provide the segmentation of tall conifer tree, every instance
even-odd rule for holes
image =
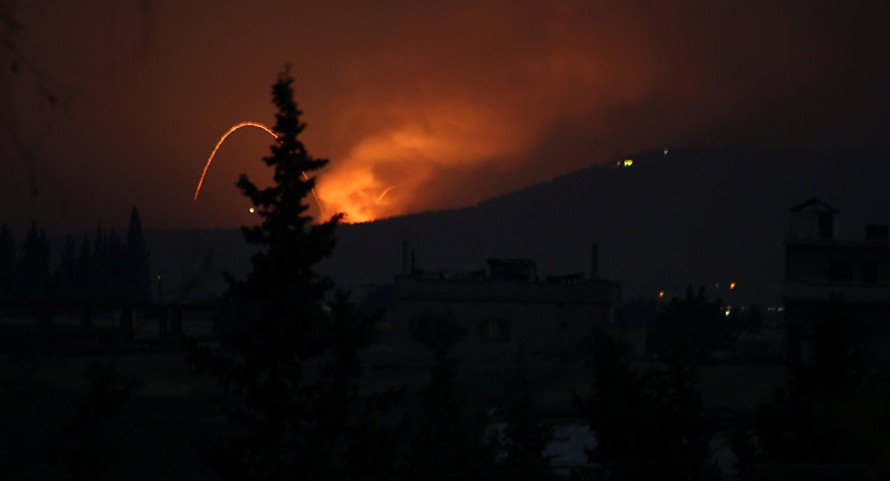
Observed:
[[[140,218],[135,205],[131,211],[124,247],[124,275],[125,297],[128,302],[146,302],[150,300],[151,278],[148,247],[144,237]]]
[[[14,276],[14,271],[16,263],[16,253],[14,237],[8,227],[4,224],[0,229],[0,300],[11,300],[12,296],[12,284]]]
[[[242,230],[247,241],[259,248],[251,259],[252,269],[243,281],[228,277],[229,286],[215,321],[216,334],[224,349],[224,355],[192,347],[198,365],[209,369],[241,403],[229,416],[238,433],[205,443],[204,455],[210,467],[225,479],[350,479],[362,473],[385,472],[385,455],[364,456],[376,446],[368,432],[381,432],[357,390],[355,380],[361,371],[357,353],[370,337],[371,322],[354,309],[344,294],[330,295],[334,283],[314,270],[318,262],[331,254],[335,244],[334,229],[343,217],[339,214],[315,225],[308,213],[310,195],[315,184],[312,173],[327,164],[327,160],[312,157],[298,138],[305,128],[293,97],[292,78],[288,69],[281,73],[271,92],[277,110],[274,130],[279,140],[271,146],[271,154],[262,160],[274,171],[273,184],[261,189],[243,174],[236,185],[250,199],[262,223]]]
[[[76,300],[77,296],[77,281],[76,262],[77,250],[75,241],[71,236],[67,236],[66,247],[62,254],[58,265],[52,276],[53,292],[53,296],[57,301],[70,302]]]
[[[49,247],[45,232],[34,222],[28,232],[22,246],[18,269],[18,274],[15,282],[20,290],[20,299],[27,301],[43,301],[49,298]]]

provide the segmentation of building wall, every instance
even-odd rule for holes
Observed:
[[[453,348],[453,355],[465,359],[509,359],[525,355],[573,355],[583,352],[585,343],[597,325],[604,325],[613,321],[614,309],[620,296],[617,284],[599,279],[570,284],[539,282],[481,280],[477,281],[463,281],[398,277],[395,282],[392,322],[393,355],[407,360],[428,361],[432,359],[432,352],[415,338],[419,322],[446,322],[458,325],[465,335]]]
[[[788,330],[789,356],[794,359],[812,359],[813,324],[831,317],[843,323],[851,340],[866,348],[867,356],[872,360],[880,362],[890,361],[890,241],[853,241],[833,239],[789,241],[786,245],[785,280],[785,311]]]
[[[790,242],[786,246],[786,282],[804,282],[812,284],[842,286],[846,284],[858,288],[874,285],[890,285],[890,241],[859,241],[815,240]]]

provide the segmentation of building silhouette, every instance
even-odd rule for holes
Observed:
[[[434,349],[449,344],[452,355],[463,360],[510,360],[527,356],[572,357],[586,353],[593,332],[614,322],[616,307],[620,301],[620,287],[618,283],[598,277],[596,271],[596,246],[594,248],[590,277],[580,273],[540,278],[534,261],[527,259],[489,258],[487,269],[449,275],[442,271],[425,271],[415,267],[406,252],[402,275],[395,276],[392,294],[392,309],[389,321],[392,356],[410,362],[432,361]]]
[[[811,199],[790,209],[790,223],[785,245],[784,303],[789,359],[797,361],[811,361],[814,329],[817,323],[829,321],[839,322],[852,346],[864,352],[870,361],[886,363],[890,360],[890,251],[890,241],[887,224],[867,225],[862,239],[843,239],[838,236],[839,213],[837,209],[816,199]]]

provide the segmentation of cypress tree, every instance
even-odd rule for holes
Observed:
[[[387,463],[378,458],[363,455],[376,446],[368,433],[381,431],[367,400],[359,396],[355,381],[362,369],[356,353],[370,338],[372,321],[359,315],[342,292],[332,297],[333,282],[313,270],[318,262],[331,254],[335,243],[334,230],[343,217],[340,213],[316,225],[307,213],[309,197],[316,182],[311,175],[329,161],[312,157],[298,137],[306,127],[300,120],[301,113],[293,99],[293,80],[287,68],[272,87],[273,102],[278,109],[274,129],[278,139],[263,162],[275,172],[273,185],[259,189],[245,174],[240,177],[236,186],[250,199],[262,223],[242,229],[246,241],[259,249],[251,258],[252,269],[243,281],[227,276],[229,285],[214,324],[217,337],[224,349],[223,353],[200,349],[190,340],[190,350],[197,365],[210,370],[239,401],[228,413],[237,433],[205,442],[201,450],[210,468],[224,479],[340,479],[386,470]],[[372,458],[378,467],[371,469],[368,460]]]
[[[150,300],[151,279],[149,257],[149,253],[143,233],[140,217],[135,205],[131,211],[124,247],[124,277],[123,281],[125,292],[125,300],[132,302],[146,302]]]
[[[16,263],[16,256],[15,241],[13,235],[5,223],[0,229],[0,300],[12,300],[12,285]]]
[[[75,240],[69,235],[66,241],[66,246],[63,252],[58,265],[52,276],[53,292],[53,297],[59,301],[70,302],[77,299],[77,250]]]
[[[90,300],[92,290],[91,286],[93,281],[92,273],[93,269],[90,245],[88,236],[85,234],[79,250],[75,268],[76,288],[75,299],[84,302]]]
[[[125,287],[122,283],[124,270],[124,247],[115,229],[112,227],[107,237],[106,249],[103,260],[103,274],[105,285],[105,301],[120,302],[124,300]]]
[[[106,237],[102,230],[101,224],[96,229],[93,251],[91,256],[90,281],[90,301],[103,301],[107,300],[107,260]]]
[[[20,290],[20,299],[27,301],[44,301],[49,297],[49,247],[44,230],[34,222],[29,230],[23,243],[19,262],[17,279],[14,281]]]

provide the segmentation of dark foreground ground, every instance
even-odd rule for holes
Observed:
[[[57,355],[38,357],[0,358],[0,478],[7,480],[35,480],[70,479],[70,453],[78,444],[100,446],[107,466],[105,479],[138,480],[192,480],[201,478],[201,465],[194,446],[199,437],[224,427],[225,419],[217,408],[223,395],[215,382],[203,375],[194,373],[180,350],[132,350],[88,355]],[[461,365],[458,382],[467,407],[484,409],[502,406],[521,392],[531,392],[538,403],[553,417],[573,416],[572,389],[582,394],[588,390],[589,370],[583,361],[562,362],[537,360],[511,364]],[[708,365],[701,373],[707,412],[716,416],[739,414],[765,400],[784,379],[784,368],[776,365],[733,365]],[[78,408],[88,396],[90,382],[85,375],[89,366],[113,366],[121,384],[132,381],[136,386],[130,397],[119,405],[119,414],[110,419],[99,440],[72,433],[71,428],[82,415]],[[428,380],[428,369],[419,367],[388,367],[369,370],[364,383],[369,390],[399,383],[418,388]]]

